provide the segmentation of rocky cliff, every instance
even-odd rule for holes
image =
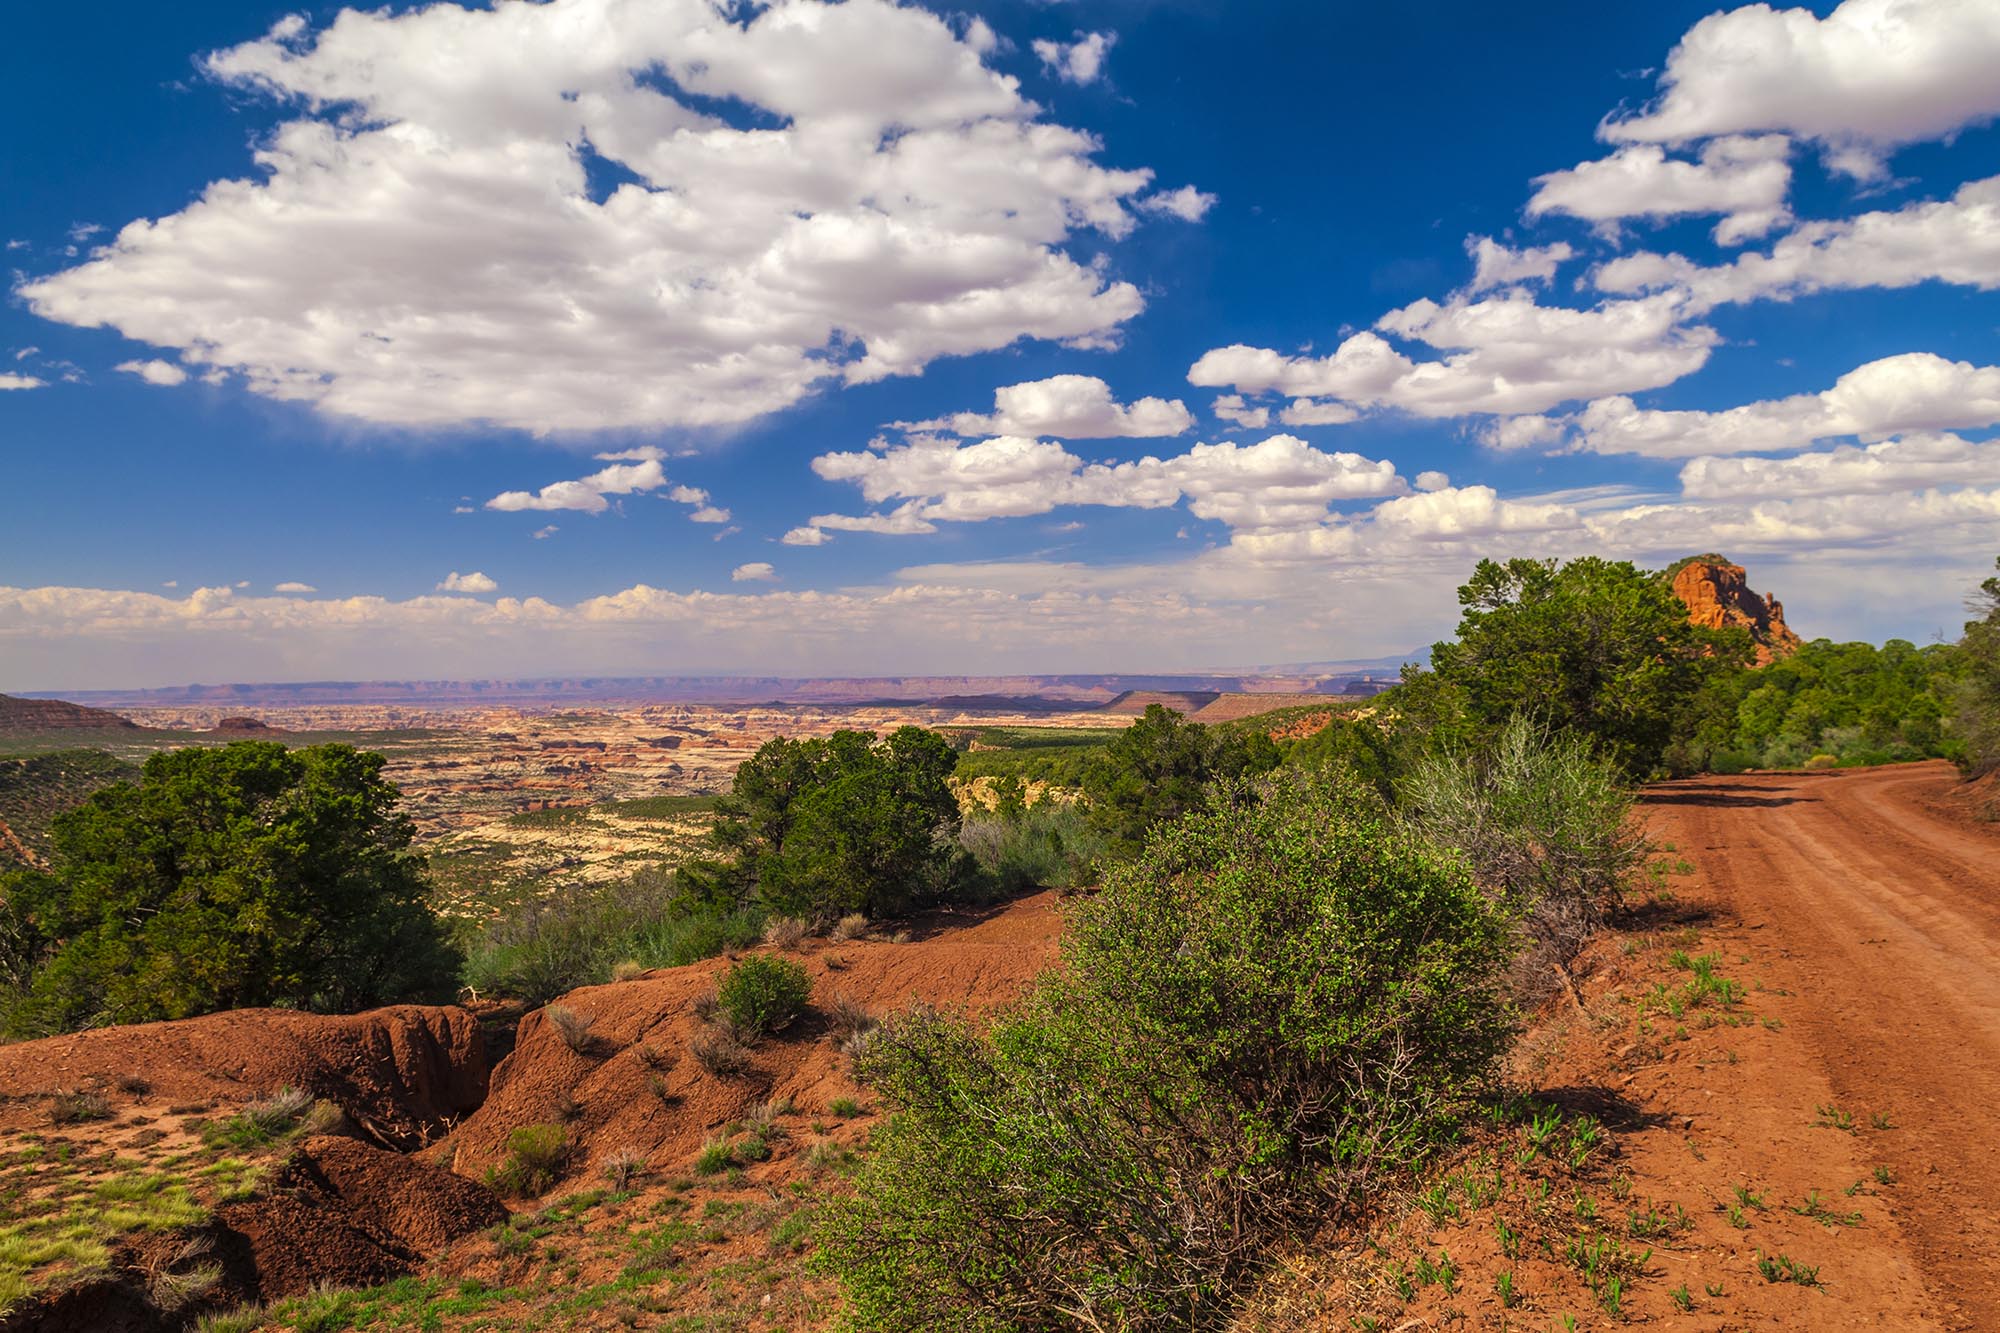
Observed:
[[[1760,595],[1749,588],[1744,568],[1712,555],[1687,561],[1673,574],[1673,593],[1688,607],[1690,623],[1703,628],[1739,627],[1748,630],[1757,647],[1757,662],[1760,666],[1797,651],[1802,641],[1785,622],[1782,604],[1770,595]]]

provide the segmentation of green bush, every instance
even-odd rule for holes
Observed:
[[[487,1184],[499,1194],[514,1197],[536,1197],[556,1185],[568,1162],[570,1147],[566,1132],[559,1124],[536,1124],[513,1130],[507,1141],[507,1155],[500,1164],[487,1170]]]
[[[1816,754],[1831,754],[1844,766],[1937,757],[1951,752],[1952,740],[1943,726],[1953,697],[1954,675],[1966,663],[1962,650],[1943,645],[1920,647],[1894,638],[1880,646],[1819,640],[1804,643],[1797,652],[1760,668],[1718,676],[1696,700],[1697,721],[1688,740],[1669,755],[1676,768],[1728,772],[1750,767],[1791,767],[1803,764]]]
[[[1287,765],[1312,770],[1342,768],[1375,789],[1386,800],[1393,800],[1396,762],[1389,736],[1371,719],[1335,717],[1319,730],[1284,746],[1284,761]]]
[[[1107,851],[1107,839],[1082,808],[1045,799],[1012,815],[974,816],[966,819],[960,831],[960,845],[970,854],[984,876],[997,892],[1009,895],[1039,888],[1074,888],[1088,881],[1095,861]]]
[[[617,963],[633,960],[645,968],[678,966],[756,943],[761,935],[765,914],[756,906],[729,907],[696,900],[683,890],[672,870],[648,868],[617,882],[568,887],[560,893],[525,902],[485,923],[468,943],[462,981],[479,993],[506,994],[538,1005],[581,986],[608,982]]]
[[[1631,817],[1632,795],[1616,764],[1598,754],[1588,738],[1574,733],[1553,733],[1528,717],[1516,717],[1480,752],[1443,748],[1419,761],[1399,786],[1404,820],[1423,837],[1463,853],[1478,879],[1524,927],[1530,943],[1517,974],[1526,999],[1539,999],[1555,982],[1549,964],[1567,965],[1617,901],[1646,854],[1647,843]]]
[[[719,1010],[737,1030],[752,1038],[782,1029],[803,1013],[811,992],[811,981],[803,965],[775,955],[758,954],[744,957],[726,971],[716,990]]]
[[[1458,861],[1386,819],[1379,800],[1344,777],[1320,785],[1289,774],[1266,782],[1257,799],[1204,809],[1158,829],[1137,861],[1110,869],[1097,896],[1076,902],[1065,924],[1062,965],[982,1037],[961,1019],[918,1009],[886,1022],[855,1062],[890,1110],[852,1196],[822,1211],[819,1264],[844,1283],[850,1327],[901,1333],[944,1328],[980,1333],[1008,1330],[1218,1328],[1228,1320],[1231,1294],[1262,1265],[1271,1243],[1351,1209],[1450,1139],[1469,1101],[1487,1082],[1512,1028],[1504,978],[1511,953],[1508,922]]]

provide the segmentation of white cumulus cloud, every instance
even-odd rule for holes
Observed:
[[[1352,408],[1389,408],[1423,417],[1539,413],[1567,401],[1662,386],[1703,366],[1717,340],[1711,328],[1683,323],[1681,298],[1669,293],[1582,309],[1541,305],[1523,288],[1477,300],[1461,294],[1442,304],[1425,298],[1381,318],[1375,328],[1447,353],[1439,359],[1416,361],[1373,330],[1354,334],[1325,357],[1292,356],[1271,349],[1239,345],[1210,350],[1189,369],[1190,384],[1232,389],[1245,396],[1273,392],[1310,400],[1332,400]],[[1296,403],[1288,410],[1300,415],[1307,410]]]
[[[534,492],[522,491],[502,492],[486,502],[487,509],[509,512],[574,510],[589,513],[602,513],[610,507],[606,496],[619,496],[658,489],[668,483],[664,470],[657,458],[641,462],[612,464],[585,477],[551,483]]]
[[[1696,458],[1685,465],[1679,473],[1683,496],[1696,500],[1722,500],[1877,495],[1945,486],[2000,484],[2000,444],[1991,441],[1974,443],[1952,434],[1916,434],[1859,447],[1850,445],[1783,458]]]
[[[1872,211],[1851,218],[1804,223],[1780,239],[1767,253],[1745,253],[1727,265],[1703,267],[1679,255],[1639,253],[1614,259],[1596,269],[1595,282],[1600,290],[1619,293],[1672,290],[1686,292],[1691,314],[1720,305],[1767,299],[1787,300],[1821,291],[1868,288],[1901,288],[1933,280],[1985,290],[2000,288],[2000,176],[1963,184],[1949,200],[1924,201],[1895,210]]]
[[[1682,143],[1725,135],[1774,131],[1816,140],[1826,146],[1834,163],[1855,175],[1875,174],[1882,153],[1899,145],[1946,137],[1961,128],[2000,116],[2000,9],[1988,0],[1845,0],[1822,19],[1806,8],[1779,9],[1763,2],[1709,15],[1691,27],[1668,57],[1656,102],[1632,115],[1610,118],[1600,129],[1605,138],[1618,142]]]
[[[1255,444],[1199,443],[1181,455],[1119,463],[1088,463],[1055,442],[1007,435],[971,444],[920,438],[897,445],[815,458],[814,470],[828,480],[854,482],[868,503],[903,502],[888,512],[862,516],[820,515],[810,520],[809,528],[913,535],[934,531],[937,522],[967,522],[1042,514],[1066,505],[1161,509],[1185,500],[1192,514],[1243,530],[1306,525],[1323,520],[1333,502],[1405,494],[1410,488],[1391,463],[1346,452],[1325,452],[1291,435],[1275,435]]]
[[[0,372],[0,391],[23,391],[46,387],[46,381],[35,376],[11,372]]]
[[[733,582],[774,582],[778,577],[772,565],[767,562],[750,562],[734,567],[731,576]]]
[[[1036,39],[1031,47],[1047,69],[1065,82],[1082,85],[1096,81],[1101,75],[1107,54],[1116,41],[1115,34],[1104,32],[1078,32],[1073,41],[1067,43],[1048,39]]]
[[[1579,446],[1594,452],[1680,458],[1749,452],[1774,452],[1840,436],[1878,437],[1905,432],[1974,428],[2000,423],[2000,367],[1980,367],[1927,353],[1909,353],[1875,360],[1843,375],[1826,391],[1752,403],[1721,411],[1640,409],[1629,397],[1614,397],[1590,403],[1576,418]]]
[[[1191,185],[1160,192],[1141,198],[1137,206],[1144,211],[1169,215],[1188,222],[1199,222],[1214,205],[1217,196],[1199,190]]]
[[[172,363],[156,358],[144,360],[130,360],[120,363],[114,367],[117,371],[134,375],[150,384],[162,387],[174,387],[185,383],[189,377],[184,369]]]
[[[947,430],[966,436],[985,434],[1046,435],[1083,439],[1124,437],[1137,438],[1172,436],[1187,432],[1194,424],[1193,415],[1181,401],[1147,397],[1125,406],[1116,402],[1108,384],[1097,378],[1074,373],[997,388],[992,413],[961,412],[945,418],[897,424],[909,430]]]
[[[287,581],[274,584],[274,591],[289,594],[306,594],[315,593],[319,590],[314,586],[300,581]]]
[[[1546,284],[1551,281],[1560,265],[1573,257],[1574,250],[1567,242],[1557,242],[1546,246],[1515,249],[1485,236],[1467,237],[1466,248],[1475,263],[1475,276],[1468,290],[1475,293],[1532,282]]]
[[[343,11],[323,29],[287,19],[262,38],[208,56],[207,73],[297,112],[260,141],[253,175],[213,182],[184,210],[128,224],[80,264],[22,286],[28,305],[45,318],[117,331],[244,379],[254,392],[373,422],[416,427],[492,423],[539,432],[741,423],[795,403],[821,385],[917,373],[936,358],[993,350],[1027,337],[1103,346],[1144,306],[1138,289],[1070,256],[1064,245],[1080,230],[1126,236],[1152,172],[1101,167],[1095,137],[1045,120],[1012,79],[985,67],[983,45],[925,10],[881,0],[790,0],[744,8],[697,0],[553,0],[540,4]],[[1102,46],[1066,47],[1065,71],[1094,72]]]
[[[1732,245],[1760,236],[1791,220],[1787,200],[1791,178],[1786,138],[1775,135],[1757,137],[1729,136],[1704,145],[1697,161],[1669,158],[1659,145],[1629,145],[1606,157],[1536,178],[1537,190],[1525,208],[1530,218],[1562,213],[1612,227],[1629,218],[1661,220],[1690,215],[1727,214],[1714,231],[1717,242]]]
[[[438,591],[456,593],[490,593],[498,590],[497,582],[482,572],[476,571],[462,574],[453,570],[447,577],[436,585]]]

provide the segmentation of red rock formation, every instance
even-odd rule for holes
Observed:
[[[53,699],[29,699],[0,695],[0,730],[11,731],[98,730],[137,730],[136,723],[116,713]]]
[[[1705,628],[1739,627],[1748,630],[1756,646],[1756,662],[1760,666],[1797,651],[1802,641],[1785,623],[1782,605],[1773,596],[1757,594],[1747,586],[1745,569],[1716,557],[1704,557],[1689,561],[1674,574],[1673,593],[1688,607],[1690,624]]]

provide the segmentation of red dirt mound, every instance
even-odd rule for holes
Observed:
[[[224,1206],[216,1211],[217,1251],[234,1288],[265,1302],[297,1294],[319,1283],[367,1286],[411,1271],[455,1240],[505,1221],[507,1208],[486,1188],[433,1166],[348,1139],[322,1136],[306,1139],[256,1200]]]
[[[348,1016],[317,1015],[283,1010],[239,1010],[183,1020],[95,1030],[0,1047],[0,1087],[19,1094],[82,1089],[102,1091],[117,1104],[119,1084],[140,1078],[157,1097],[173,1100],[244,1101],[290,1085],[337,1103],[357,1125],[388,1146],[418,1147],[481,1104],[487,1074],[483,1039],[473,1016],[461,1008],[404,1005]]]
[[[810,941],[794,954],[813,978],[813,1010],[791,1028],[754,1046],[748,1072],[728,1079],[709,1073],[688,1051],[703,1023],[695,1008],[730,964],[721,958],[570,993],[559,1002],[590,1021],[589,1041],[581,1052],[572,1050],[539,1010],[522,1019],[516,1048],[494,1071],[486,1104],[436,1148],[436,1160],[475,1177],[505,1158],[509,1133],[532,1124],[563,1124],[569,1136],[572,1173],[590,1170],[604,1155],[633,1149],[659,1168],[681,1170],[715,1130],[742,1118],[753,1103],[787,1097],[803,1112],[823,1112],[833,1099],[856,1095],[826,1009],[837,998],[849,999],[878,1015],[916,1002],[978,1011],[1018,998],[1034,975],[1054,961],[1059,926],[1052,892],[1022,899],[987,917],[941,917],[908,943]]]

